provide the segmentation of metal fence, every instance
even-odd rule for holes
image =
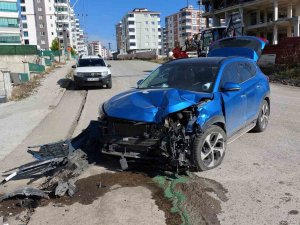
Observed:
[[[37,55],[38,53],[37,46],[35,45],[1,45],[0,50],[0,55]]]

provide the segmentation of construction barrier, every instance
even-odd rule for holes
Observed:
[[[37,55],[38,53],[37,46],[35,45],[1,45],[0,51],[0,55]]]
[[[32,63],[28,63],[29,65],[29,70],[30,72],[41,73],[45,71],[45,66],[37,64]]]

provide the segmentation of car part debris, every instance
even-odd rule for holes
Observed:
[[[19,196],[32,197],[37,197],[42,198],[49,199],[49,196],[44,192],[36,188],[28,187],[23,187],[25,188],[18,189],[12,192],[4,194],[1,198],[0,196],[0,202],[2,202],[4,200]]]
[[[29,209],[28,209],[25,211],[20,213],[16,218],[18,220],[25,224],[29,224],[28,223],[32,215],[33,211]]]

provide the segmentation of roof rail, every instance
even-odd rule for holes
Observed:
[[[102,58],[102,56],[100,54],[96,55],[100,58]]]

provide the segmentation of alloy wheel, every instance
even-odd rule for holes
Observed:
[[[225,151],[225,139],[221,133],[210,133],[205,139],[204,143],[201,150],[201,159],[206,167],[210,168],[213,167],[218,164],[221,159],[222,161],[222,157]]]

